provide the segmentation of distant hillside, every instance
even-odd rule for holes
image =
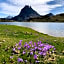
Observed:
[[[12,20],[19,21],[24,21],[30,18],[33,18],[41,16],[34,10],[29,6],[27,4],[20,12],[20,14],[12,18]]]
[[[6,19],[12,19],[14,17],[10,16],[7,16]]]
[[[6,18],[0,18],[0,22],[16,22],[14,20],[10,20]]]
[[[26,21],[40,22],[64,22],[64,13],[61,14],[49,16],[49,14],[47,14],[47,15],[34,18],[31,18]]]
[[[28,18],[30,19],[23,20],[23,22],[64,22],[64,13],[60,14],[54,15],[51,13],[43,16],[34,17]],[[14,22],[16,20],[10,20],[6,18],[0,18],[0,22]]]
[[[53,16],[55,16],[51,13],[44,15],[50,17]]]

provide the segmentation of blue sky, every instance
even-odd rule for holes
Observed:
[[[2,17],[6,17],[10,15],[10,16],[14,16],[18,15],[20,11],[25,5],[29,5],[41,15],[44,15],[50,13],[57,14],[64,13],[64,0],[0,0],[0,19]]]

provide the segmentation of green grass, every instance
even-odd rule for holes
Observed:
[[[39,40],[40,40],[44,43],[48,43],[55,46],[57,53],[56,54],[63,56],[63,57],[61,58],[60,56],[57,60],[57,64],[64,64],[61,62],[64,62],[64,55],[62,53],[62,52],[64,49],[64,38],[60,37],[56,37],[50,36],[46,34],[40,33],[29,28],[17,26],[11,25],[0,25],[0,64],[4,64],[4,62],[7,62],[5,64],[11,64],[9,61],[9,56],[10,58],[12,48],[10,47],[12,46],[19,42],[19,40],[23,40],[23,45],[25,41],[26,42],[32,41],[35,42]],[[9,49],[8,50],[8,51],[5,50]],[[16,64],[15,62],[14,64]],[[60,59],[61,59],[61,60],[60,61]]]

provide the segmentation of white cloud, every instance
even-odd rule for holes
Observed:
[[[42,15],[44,15],[50,13],[50,9],[51,10],[54,8],[62,6],[58,4],[54,5],[51,5],[43,4],[38,6],[33,6],[32,5],[33,9],[37,10],[38,13]]]
[[[14,4],[17,5],[33,5],[42,4],[46,3],[50,1],[54,1],[52,0],[6,0],[9,1],[9,2]]]
[[[56,3],[64,5],[64,0],[55,0]]]
[[[56,5],[49,5],[46,3],[50,1],[53,1],[53,0],[7,0],[9,3],[0,3],[0,8],[1,8],[0,13],[7,14],[7,15],[11,15],[12,16],[13,15],[14,16],[14,15],[18,15],[20,11],[25,5],[31,5],[33,9],[36,10],[40,14],[42,15],[48,14],[50,12],[50,10],[52,10],[54,8],[62,6],[62,5],[59,4],[56,4]],[[10,3],[10,4],[9,4]]]
[[[14,6],[6,3],[2,3],[1,2],[0,7],[2,10],[1,9],[0,13],[2,13],[10,15],[15,15],[19,14],[19,13],[21,9],[21,7]]]

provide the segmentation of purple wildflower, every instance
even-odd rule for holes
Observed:
[[[38,43],[38,45],[41,44],[41,41],[38,41],[37,45]]]
[[[32,41],[31,41],[28,43],[32,45]]]
[[[56,49],[57,48],[54,48],[54,52]]]
[[[22,39],[21,41],[20,39],[19,46],[21,46]]]
[[[45,44],[40,44],[39,47],[43,47],[44,45]]]
[[[43,56],[46,56],[46,53],[44,51]]]
[[[19,41],[22,42],[22,40]]]
[[[36,43],[34,41],[34,45],[36,48]]]
[[[39,45],[40,43],[38,40],[37,44]]]
[[[34,62],[38,63],[41,62],[37,60]]]
[[[23,59],[22,58],[18,58],[18,62],[23,62]]]
[[[45,47],[47,51],[52,47],[48,45]]]
[[[41,50],[43,49],[38,47],[38,50],[42,51]]]
[[[45,46],[42,51],[46,52],[48,50]]]
[[[34,58],[36,60],[38,58],[36,54],[35,53]]]
[[[13,51],[15,51],[15,48],[13,48]]]
[[[39,52],[40,55],[43,55],[43,52]]]
[[[48,48],[51,49],[53,47],[50,45],[48,45]]]
[[[22,54],[25,54],[26,52],[24,50]]]
[[[10,56],[10,59],[14,58],[12,57],[14,56]]]
[[[35,50],[39,48],[37,47],[35,47]]]
[[[27,47],[28,45],[26,41],[24,47]]]
[[[29,61],[25,60],[25,64],[26,63]]]
[[[32,47],[34,47],[33,44]]]
[[[28,44],[27,48],[29,49],[30,47]]]
[[[22,49],[20,48],[22,47],[18,47],[18,50]]]
[[[33,52],[31,50],[30,55],[33,55]]]
[[[41,41],[39,41],[40,43],[41,45]]]
[[[52,49],[53,47],[54,49],[54,46],[50,45]]]
[[[30,51],[35,51],[35,49],[31,49]]]

